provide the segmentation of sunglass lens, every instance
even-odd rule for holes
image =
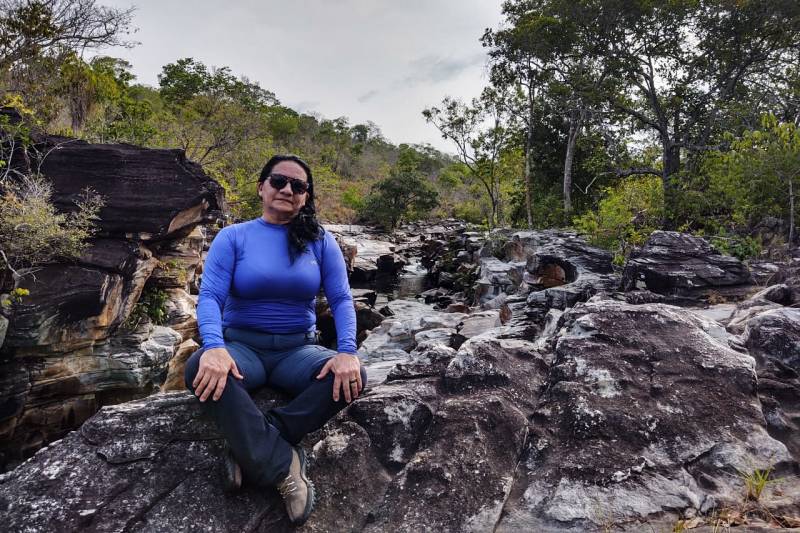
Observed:
[[[288,178],[284,176],[278,175],[271,175],[269,178],[270,185],[274,188],[280,190],[284,188],[288,182]]]
[[[294,194],[300,194],[304,193],[308,190],[308,186],[305,182],[295,179],[291,180],[291,188]]]

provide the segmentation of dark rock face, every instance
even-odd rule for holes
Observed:
[[[105,205],[100,214],[102,232],[107,235],[122,236],[126,234],[135,235],[144,240],[170,238],[186,234],[198,224],[206,219],[210,211],[221,210],[223,203],[222,187],[206,176],[198,164],[188,161],[181,150],[147,149],[125,144],[111,145],[91,144],[73,139],[51,138],[43,143],[42,152],[50,152],[42,163],[41,171],[55,186],[54,202],[60,209],[69,210],[74,208],[74,201],[85,187],[90,187],[104,198]]]
[[[635,251],[631,254],[623,274],[623,283],[626,290],[634,289],[641,280],[650,291],[669,294],[703,289],[748,284],[751,280],[750,273],[745,265],[736,258],[718,254],[706,240],[683,233],[664,231],[655,231],[640,250]]]
[[[604,250],[592,247],[574,234],[565,232],[545,231],[547,232],[520,232],[514,235],[512,242],[516,254],[526,257],[526,270],[525,281],[530,288],[526,303],[526,314],[538,321],[542,321],[550,309],[563,310],[589,298],[599,292],[609,292],[615,290],[620,282],[613,270],[611,254]]]
[[[31,293],[14,306],[0,345],[5,374],[13,378],[0,381],[0,470],[78,426],[101,406],[151,394],[165,379],[170,359],[180,343],[197,335],[194,303],[187,291],[193,286],[205,241],[203,234],[192,229],[222,208],[222,189],[195,164],[187,161],[181,151],[145,149],[127,145],[94,145],[72,139],[47,137],[36,141],[47,156],[42,162],[42,173],[55,184],[54,202],[60,210],[74,209],[73,200],[88,186],[105,198],[97,237],[76,262],[41,266],[17,282]],[[168,295],[166,324],[177,328],[153,327],[138,309],[140,325],[127,322],[145,289],[167,289]]]
[[[759,381],[759,394],[770,434],[782,441],[793,454],[796,459],[800,460],[800,308],[780,307],[760,312],[748,320],[742,337],[743,343],[756,358]]]

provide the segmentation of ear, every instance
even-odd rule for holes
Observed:
[[[263,186],[264,182],[260,182],[257,186],[257,193],[260,198],[262,195]]]

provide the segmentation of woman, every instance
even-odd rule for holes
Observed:
[[[306,455],[298,445],[304,435],[319,428],[361,393],[367,376],[356,354],[355,314],[342,253],[330,233],[324,231],[316,221],[312,172],[306,163],[295,156],[283,155],[270,158],[261,173],[257,187],[264,211],[261,218],[223,228],[213,241],[205,265],[196,316],[204,346],[188,360],[185,375],[186,383],[212,415],[229,446],[232,457],[225,461],[230,485],[238,486],[242,474],[255,484],[276,486],[284,499],[291,522],[304,523],[314,507],[314,487],[305,475]],[[315,345],[315,299],[321,284],[335,317],[338,352]],[[288,392],[294,399],[287,405],[261,413],[248,393],[264,385]]]

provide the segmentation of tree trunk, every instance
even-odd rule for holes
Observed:
[[[680,169],[680,147],[676,147],[668,140],[664,141],[663,158],[662,185],[664,197],[664,228],[670,230],[675,229],[676,225],[677,186],[675,180]]]
[[[795,198],[793,184],[793,176],[790,176],[788,181],[789,191],[789,244],[792,245],[795,239]]]
[[[574,158],[576,142],[585,116],[585,110],[581,109],[578,113],[573,112],[570,116],[570,125],[568,137],[567,148],[564,165],[563,186],[564,212],[565,220],[568,220],[572,212],[571,190],[572,186],[572,169]]]
[[[534,116],[533,95],[533,90],[529,85],[528,90],[528,119],[525,143],[525,164],[524,173],[525,189],[526,211],[528,229],[532,229],[532,201],[531,203],[532,161],[533,129]]]

